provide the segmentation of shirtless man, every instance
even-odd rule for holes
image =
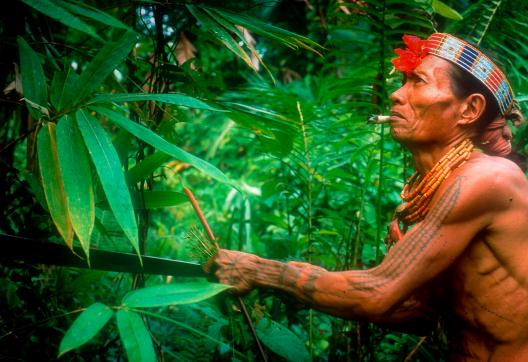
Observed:
[[[409,49],[397,50],[401,57],[393,61],[396,68],[404,73],[404,84],[391,95],[392,104],[390,123],[392,136],[412,152],[416,173],[402,191],[403,204],[398,207],[387,238],[394,243],[381,264],[371,269],[332,272],[311,264],[295,262],[283,263],[240,252],[221,250],[216,258],[217,276],[221,282],[233,285],[241,294],[255,287],[273,288],[287,293],[313,308],[344,318],[390,324],[427,316],[437,312],[446,313],[453,323],[447,325],[453,361],[528,361],[528,183],[521,169],[503,156],[509,153],[510,149],[505,119],[514,114],[521,118],[504,75],[485,55],[464,41],[447,34],[434,34],[426,42],[414,37],[404,37]],[[444,306],[443,312],[425,302],[423,290],[433,293]]]

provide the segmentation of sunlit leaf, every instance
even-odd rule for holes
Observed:
[[[169,191],[145,191],[143,196],[144,198],[145,208],[150,209],[169,207],[177,206],[189,201],[185,194],[179,192]]]
[[[59,164],[56,137],[56,124],[49,122],[40,129],[37,139],[37,145],[39,165],[43,189],[50,214],[55,225],[67,245],[72,248],[73,237],[74,235],[72,226],[66,204],[66,196],[64,190],[63,181]]]
[[[123,309],[119,309],[116,314],[118,330],[126,352],[129,362],[156,362],[156,356],[151,337],[142,319],[137,313]]]
[[[103,107],[98,107],[92,106],[91,109],[106,117],[112,122],[159,150],[181,161],[186,162],[200,170],[206,174],[224,183],[230,183],[229,179],[217,168],[209,163],[187,152],[167,141],[151,130],[137,123],[132,121],[120,113],[108,109]]]
[[[95,97],[87,102],[87,104],[118,102],[134,102],[151,100],[149,101],[157,101],[170,104],[198,109],[210,110],[215,111],[220,111],[220,110],[211,106],[200,100],[183,94],[167,93],[163,94],[143,93],[136,94],[132,93],[126,93],[124,94],[103,94],[95,96]]]
[[[232,287],[218,283],[198,282],[188,282],[190,283],[167,284],[154,286],[136,290],[128,293],[123,299],[122,304],[129,307],[139,308],[158,307],[179,304],[186,304],[199,302],[212,297]]]
[[[105,325],[113,315],[113,310],[104,304],[98,303],[93,304],[80,314],[67,331],[62,340],[59,347],[59,357],[65,353],[81,346],[91,340]]]
[[[113,145],[109,136],[100,124],[99,120],[83,110],[76,111],[76,120],[89,154],[95,167],[105,194],[111,209],[118,223],[136,251],[139,256],[138,230],[132,201],[118,155]]]
[[[455,10],[443,2],[439,0],[433,0],[432,3],[433,10],[437,13],[447,18],[455,20],[462,20],[463,16]]]
[[[103,42],[103,40],[95,31],[92,27],[66,10],[66,9],[54,2],[49,0],[22,0],[23,2],[32,7],[38,11],[54,19],[67,26],[75,29],[85,33]]]
[[[95,216],[95,211],[94,192],[92,183],[91,170],[88,154],[80,133],[73,119],[69,116],[64,116],[59,121],[57,127],[57,140],[58,158],[63,181],[67,204],[72,226],[78,237],[85,254],[89,259],[89,252],[90,240],[94,224]]]
[[[262,318],[256,327],[256,331],[259,338],[265,346],[280,356],[291,362],[306,361],[311,361],[310,356],[303,342],[291,331],[282,325],[272,320],[266,318]]]
[[[136,42],[137,38],[136,33],[126,32],[117,41],[107,43],[102,49],[98,50],[97,54],[82,72],[77,82],[73,91],[73,104],[77,104],[81,100],[94,91],[118,66],[127,56]]]
[[[41,115],[46,113],[48,97],[48,93],[46,80],[40,59],[37,53],[33,51],[33,50],[22,37],[18,37],[17,39],[19,50],[22,82],[24,98],[28,101],[28,108],[32,115],[37,119],[41,117]]]

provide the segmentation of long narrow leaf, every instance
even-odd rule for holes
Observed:
[[[57,0],[53,0],[58,4],[71,12],[76,14],[90,19],[112,27],[119,28],[129,31],[133,31],[131,28],[116,18],[103,11],[78,1],[73,1],[69,2]]]
[[[171,305],[196,303],[212,297],[230,288],[230,286],[218,283],[198,282],[189,282],[191,283],[167,284],[154,286],[136,290],[128,293],[123,299],[123,305],[133,308],[144,308],[166,306]]]
[[[187,7],[191,13],[202,25],[206,31],[208,31],[223,44],[232,52],[241,59],[253,69],[255,70],[250,57],[242,48],[236,40],[219,24],[212,18],[207,14],[203,12],[199,7],[191,5],[187,5]]]
[[[85,33],[101,41],[104,40],[100,37],[99,37],[93,28],[80,19],[73,15],[68,11],[64,8],[53,2],[49,0],[22,0],[23,2],[32,7],[38,11],[54,19],[67,26],[75,29]]]
[[[218,109],[213,107],[198,99],[182,94],[173,94],[169,93],[161,94],[149,94],[139,93],[137,94],[129,93],[123,94],[104,94],[95,96],[95,97],[87,102],[87,104],[101,103],[122,102],[152,101],[157,101],[170,104],[198,109],[210,110],[215,111],[221,111]]]
[[[116,313],[116,315],[118,328],[121,340],[122,340],[129,362],[156,362],[156,356],[151,337],[142,319],[137,313],[122,309]]]
[[[132,201],[118,155],[112,143],[110,138],[97,119],[84,110],[78,110],[76,114],[77,123],[100,180],[103,189],[111,209],[118,223],[136,251],[139,256],[138,230]]]
[[[310,39],[278,27],[271,25],[259,20],[242,14],[238,14],[225,10],[221,10],[209,7],[203,7],[234,24],[240,25],[250,30],[255,33],[268,38],[273,39],[291,48],[303,48],[319,54],[322,47],[318,44]]]
[[[94,91],[113,71],[126,57],[136,42],[136,33],[125,32],[117,41],[106,44],[97,54],[82,73],[75,87],[73,95],[73,104],[77,104],[81,100]]]
[[[72,88],[76,86],[79,77],[71,67],[68,67],[68,70],[65,72],[56,72],[53,77],[50,90],[50,99],[51,103],[57,111],[61,111],[71,105],[73,101],[74,95],[74,88]]]
[[[73,230],[66,205],[67,204],[58,157],[56,137],[56,124],[49,122],[40,129],[37,139],[37,147],[40,171],[42,184],[46,200],[51,217],[59,232],[68,247],[72,248],[73,238]]]
[[[156,151],[155,153],[147,157],[137,164],[126,173],[127,180],[130,184],[134,184],[139,181],[146,178],[150,175],[159,167],[166,162],[171,157],[165,153],[160,151]]]
[[[91,340],[106,324],[113,315],[112,309],[105,305],[100,303],[93,304],[80,314],[67,331],[62,340],[59,347],[59,357],[65,353],[81,346]]]
[[[186,162],[212,177],[224,183],[230,183],[229,179],[217,168],[209,163],[193,155],[170,143],[154,132],[147,128],[139,124],[132,121],[126,117],[119,113],[105,108],[92,106],[91,109],[106,117],[112,122],[159,150],[181,161]]]
[[[67,202],[68,210],[73,228],[77,235],[88,260],[89,260],[89,251],[90,241],[95,219],[95,211],[94,192],[92,183],[91,170],[87,151],[79,131],[73,119],[69,116],[64,116],[59,121],[57,127],[57,143],[59,164],[64,184],[64,189]]]
[[[45,75],[37,53],[31,48],[23,38],[19,37],[17,39],[19,49],[22,81],[24,96],[27,101],[29,110],[34,117],[38,119],[44,113],[46,113],[48,94],[47,85]]]
[[[185,194],[179,192],[169,191],[146,191],[143,196],[146,209],[152,209],[170,207],[177,206],[186,203],[188,199]]]

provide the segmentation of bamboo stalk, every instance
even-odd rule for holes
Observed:
[[[192,205],[201,223],[205,230],[210,241],[214,243],[216,249],[219,249],[219,245],[217,244],[216,239],[198,203],[191,190],[187,187],[183,187],[184,191]],[[237,296],[238,301],[244,316],[247,322],[253,336],[256,342],[261,356],[263,361],[268,362],[267,356],[259,339],[244,302],[240,296]]]

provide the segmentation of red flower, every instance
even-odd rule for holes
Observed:
[[[426,41],[412,35],[404,35],[402,39],[407,47],[407,49],[403,49],[397,48],[394,51],[400,56],[391,60],[393,64],[395,69],[402,71],[400,72],[408,73],[412,72],[421,62],[422,60],[427,54],[425,51]]]

